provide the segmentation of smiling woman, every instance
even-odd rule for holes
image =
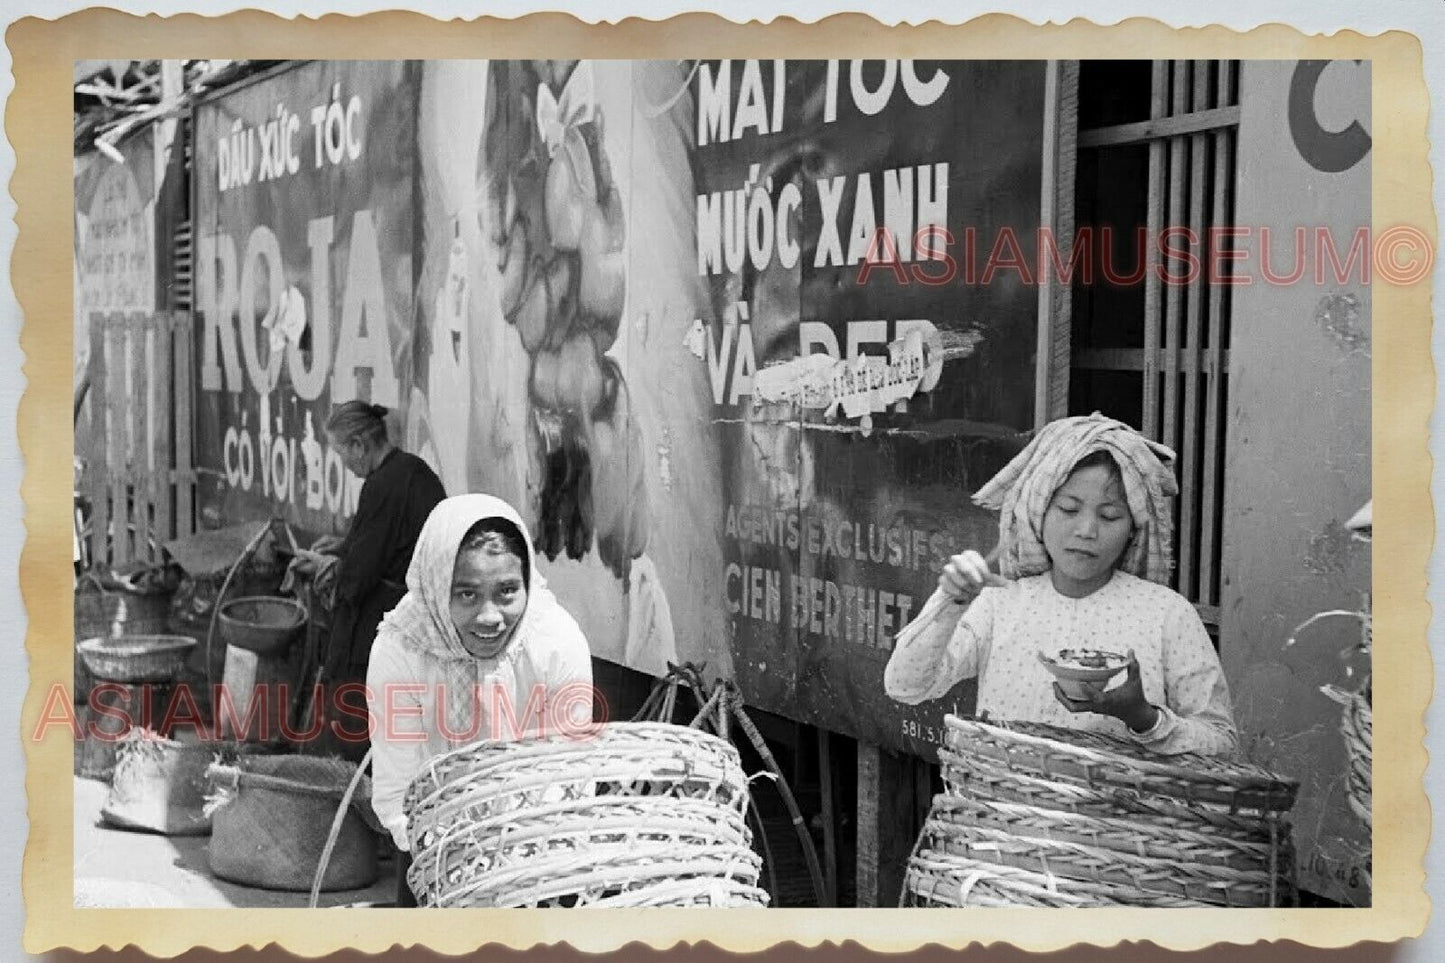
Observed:
[[[429,759],[462,745],[483,740],[506,741],[525,736],[585,731],[593,717],[591,661],[587,641],[571,615],[561,607],[536,567],[527,530],[518,513],[502,499],[476,493],[443,500],[430,515],[422,529],[406,578],[407,594],[382,623],[372,653],[366,689],[373,730],[373,809],[403,853],[409,847],[403,798],[409,783]],[[398,899],[408,901],[411,891],[399,880]]]
[[[450,605],[450,614],[464,648],[476,658],[492,658],[501,652],[526,609],[528,572],[525,541],[518,530],[503,519],[488,519],[477,523],[464,539],[458,553],[453,575]]]

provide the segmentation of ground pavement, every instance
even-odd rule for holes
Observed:
[[[161,907],[172,908],[239,907],[295,908],[307,906],[309,894],[266,890],[239,885],[215,878],[209,871],[207,850],[209,836],[168,836],[110,828],[102,822],[100,813],[108,794],[107,783],[78,776],[74,778],[74,874],[76,906],[100,907]],[[390,902],[394,897],[394,867],[390,861],[382,862],[379,880],[368,889],[322,893],[318,905],[331,907],[370,902]]]

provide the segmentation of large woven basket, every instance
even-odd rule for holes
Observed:
[[[1153,893],[1133,886],[1104,882],[1074,880],[1052,874],[923,850],[910,858],[905,878],[905,905],[917,907],[1003,907],[1092,908],[1115,906],[1182,908],[1206,905],[1192,900]]]
[[[1142,893],[1212,905],[1253,907],[1276,906],[1293,899],[1290,889],[1291,868],[1287,845],[1249,844],[1213,838],[1208,835],[1158,827],[1139,820],[1114,819],[1055,813],[1018,805],[945,796],[938,796],[923,831],[922,844],[934,853],[963,857],[1070,879],[1134,889]]]
[[[74,696],[76,702],[84,703],[95,681],[80,652],[79,642],[91,638],[118,636],[126,634],[143,635],[167,632],[171,593],[142,594],[105,588],[95,576],[85,576],[75,589],[74,600]]]
[[[213,825],[209,852],[210,868],[216,876],[246,885],[278,890],[303,891],[310,890],[334,815],[356,768],[353,764],[338,759],[286,755],[242,757],[236,765],[211,764],[206,773],[211,786],[207,807]],[[344,819],[320,888],[327,891],[357,889],[370,885],[378,877],[376,835],[359,814],[359,806],[369,806],[369,785],[364,784]]]
[[[1184,802],[1173,796],[1110,785],[1085,785],[1022,772],[988,758],[972,757],[942,748],[939,753],[944,783],[950,793],[969,798],[998,800],[1066,814],[1128,817],[1162,827],[1207,833],[1244,842],[1265,842],[1288,835],[1288,817],[1284,812],[1262,815],[1233,813],[1225,807]]]
[[[1094,733],[1029,722],[991,723],[948,715],[946,719],[946,746],[962,757],[996,762],[1015,772],[1074,785],[1126,790],[1149,796],[1178,800],[1185,804],[1233,814],[1266,814],[1286,812],[1294,805],[1298,784],[1254,765],[1218,757],[1193,754],[1159,756],[1129,742]]]
[[[1197,755],[1155,756],[1133,744],[1103,735],[1026,722],[991,723],[947,716],[946,747],[939,751],[947,793],[937,796],[906,873],[905,900],[920,906],[1208,906],[1271,907],[1296,903],[1288,814],[1298,786],[1258,767],[1231,760]]]
[[[929,820],[952,826],[967,826],[1015,836],[1078,845],[1093,849],[1164,860],[1183,865],[1215,866],[1240,870],[1253,870],[1276,859],[1287,865],[1292,857],[1287,838],[1276,841],[1267,839],[1247,840],[1214,833],[1211,829],[1187,828],[1177,822],[1119,816],[1095,816],[1000,801],[943,794],[935,796]]]
[[[619,723],[601,727],[592,738],[561,737],[475,744],[432,759],[409,787],[405,803],[412,862],[407,879],[420,904],[435,906],[762,906],[769,898],[756,884],[761,866],[744,821],[749,796],[736,749],[722,739],[686,727],[656,723]]]
[[[174,592],[143,593],[105,588],[94,576],[88,576],[75,588],[74,603],[75,636],[79,639],[102,636],[164,632]]]

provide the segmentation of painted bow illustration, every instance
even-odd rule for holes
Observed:
[[[273,351],[284,350],[288,342],[294,345],[299,343],[307,324],[307,315],[304,295],[292,284],[286,288],[261,322],[261,326],[269,333],[269,348]]]
[[[595,93],[593,75],[590,62],[581,60],[572,72],[559,98],[555,98],[546,82],[539,85],[536,104],[536,119],[539,131],[546,145],[550,158],[562,144],[566,129],[593,120],[595,108]]]

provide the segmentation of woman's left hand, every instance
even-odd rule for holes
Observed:
[[[1112,689],[1106,689],[1082,699],[1074,699],[1066,695],[1058,683],[1054,683],[1053,688],[1056,699],[1072,713],[1091,712],[1119,719],[1136,732],[1145,732],[1154,727],[1157,722],[1159,710],[1148,702],[1143,689],[1140,666],[1135,654],[1130,650],[1125,682]]]

